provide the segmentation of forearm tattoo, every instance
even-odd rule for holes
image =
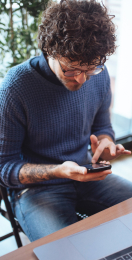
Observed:
[[[19,179],[22,184],[28,184],[45,181],[47,180],[51,180],[57,178],[53,172],[52,169],[56,168],[59,165],[52,165],[36,164],[32,164],[28,163],[24,165],[23,166],[20,170],[19,175]]]

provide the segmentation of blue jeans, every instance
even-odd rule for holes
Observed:
[[[78,221],[77,217],[76,212],[80,212],[89,216],[110,207],[127,199],[132,197],[132,183],[118,176],[112,174],[107,176],[105,180],[101,181],[89,182],[85,183],[74,181],[68,183],[56,185],[47,185],[39,187],[31,188],[26,192],[19,198],[18,196],[20,192],[16,192],[12,199],[12,203],[14,212],[21,226],[25,233],[31,241],[33,241],[50,234],[56,231],[74,223]]]

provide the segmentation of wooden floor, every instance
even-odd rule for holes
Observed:
[[[119,175],[129,180],[130,181],[132,181],[132,155],[122,155],[124,156],[120,156],[118,159],[114,160],[111,162],[112,166],[112,170],[113,174]],[[17,247],[14,237],[12,237],[0,242],[0,256],[1,256],[18,248]],[[0,236],[7,234],[5,233],[7,232],[11,232],[11,227],[9,221],[5,220],[0,214]],[[26,236],[22,233],[21,236],[23,245],[30,243],[30,242]],[[4,205],[3,206],[4,208]]]

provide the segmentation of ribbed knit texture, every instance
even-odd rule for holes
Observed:
[[[84,83],[80,90],[72,92],[68,90],[62,85],[56,85],[45,79],[30,65],[30,60],[10,69],[3,81],[0,90],[0,115],[1,119],[0,130],[0,180],[3,185],[13,188],[24,188],[30,185],[22,185],[19,180],[19,170],[25,163],[54,164],[61,163],[68,160],[76,162],[80,164],[86,163],[87,157],[87,148],[90,141],[90,135],[94,134],[97,136],[101,134],[106,134],[110,136],[114,139],[114,135],[110,121],[109,108],[111,100],[110,82],[106,66],[104,71],[97,75],[92,77]],[[56,184],[69,181],[66,179],[57,179],[51,181],[40,183],[43,184],[52,183]]]

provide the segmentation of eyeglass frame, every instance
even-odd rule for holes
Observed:
[[[59,60],[57,59],[61,69],[64,75],[64,76],[68,77],[72,77],[80,75],[82,72],[86,72],[84,73],[88,76],[91,76],[96,75],[100,73],[105,69],[104,64],[101,69],[100,67],[100,69],[102,70],[95,74],[86,74],[87,70],[85,71],[84,69],[84,71],[76,69],[74,70],[65,70],[63,69],[61,64]],[[70,76],[65,75],[65,72],[72,71],[74,72],[76,70],[80,71],[80,73],[76,75]],[[95,68],[95,70],[96,70],[96,69]]]

